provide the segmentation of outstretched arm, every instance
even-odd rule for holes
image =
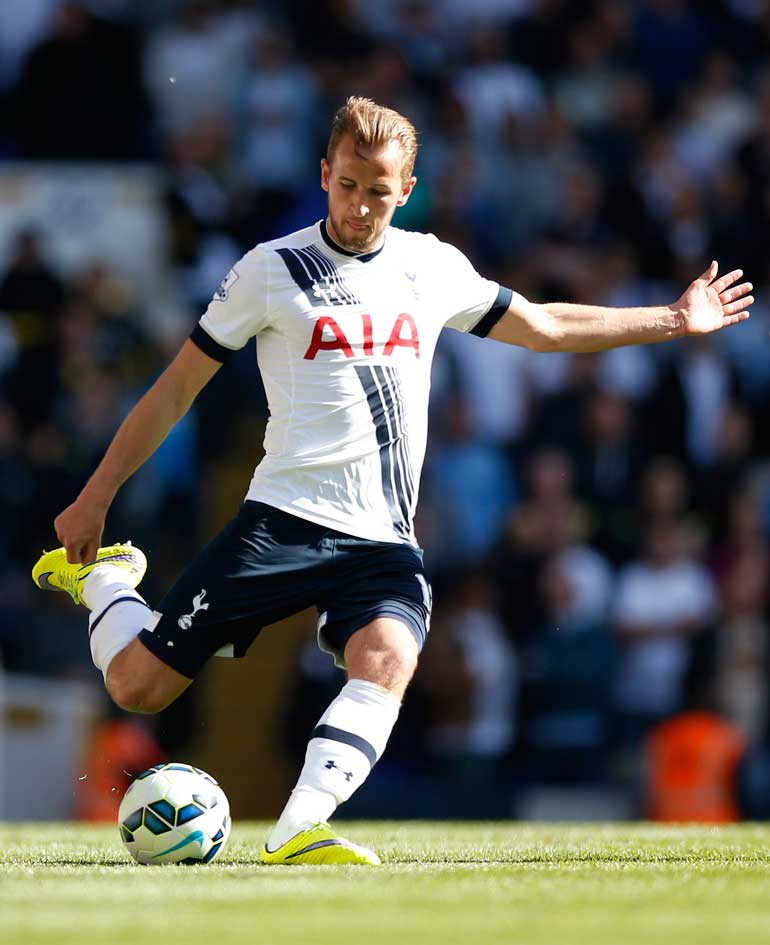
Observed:
[[[106,514],[119,488],[155,451],[178,420],[186,413],[196,396],[222,364],[203,353],[193,342],[187,340],[175,358],[154,384],[133,408],[116,433],[102,460],[76,500],[57,517],[54,524],[57,536],[66,550],[69,563],[94,561],[101,540]]]
[[[737,284],[743,273],[737,269],[717,279],[718,265],[715,260],[700,277],[694,280],[678,300],[670,306],[627,308],[615,308],[567,303],[534,304],[515,293],[507,311],[486,337],[539,351],[592,352],[625,345],[657,342],[685,336],[706,334],[749,318],[748,308],[754,300],[750,293],[752,286],[749,282]]]

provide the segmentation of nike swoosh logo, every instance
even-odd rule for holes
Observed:
[[[55,586],[49,581],[49,577],[54,572],[46,572],[38,576],[38,585],[40,588],[55,591],[59,590],[61,589]]]
[[[157,858],[178,850],[193,843],[198,843],[202,849],[204,838],[203,831],[197,830],[192,833],[186,838],[175,845],[154,855],[153,858]]]
[[[105,556],[92,562],[88,562],[81,567],[81,572],[84,568],[93,566],[95,564],[101,564],[112,561],[125,561],[134,564],[134,570],[137,570],[136,564],[136,560],[132,554],[128,553],[119,553],[116,554]]]
[[[314,842],[304,847],[300,850],[288,855],[285,859],[290,859],[318,849],[330,846],[342,846],[352,850],[355,845],[346,842],[341,838],[333,838]]]

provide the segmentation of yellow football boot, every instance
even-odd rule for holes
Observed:
[[[327,823],[318,823],[294,836],[275,851],[271,852],[264,846],[261,853],[261,863],[273,865],[280,864],[290,865],[301,864],[342,864],[381,865],[380,858],[371,850],[336,835]]]
[[[147,563],[144,553],[129,542],[103,547],[98,550],[96,560],[85,564],[68,562],[64,547],[50,552],[44,552],[32,570],[32,578],[36,585],[42,589],[68,592],[76,604],[83,604],[80,592],[82,583],[96,565],[109,563],[123,569],[126,573],[125,582],[134,587],[138,586],[146,571]]]

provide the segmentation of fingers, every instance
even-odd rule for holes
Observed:
[[[721,327],[728,327],[739,323],[746,320],[750,317],[748,310],[744,311],[741,311],[735,314],[729,315],[724,318],[723,323]]]
[[[754,303],[754,297],[749,295],[727,304],[723,305],[723,313],[726,317],[740,313],[744,313],[745,317],[748,317],[748,308]]]
[[[98,553],[99,545],[98,540],[91,540],[86,543],[65,545],[67,560],[70,564],[79,563],[86,564],[95,561]]]
[[[720,294],[720,300],[723,304],[731,302],[743,296],[748,296],[748,293],[752,290],[753,286],[751,282],[745,282],[738,286],[734,286],[728,289],[723,290]]]
[[[722,276],[718,279],[712,282],[711,287],[721,295],[724,290],[733,285],[743,274],[743,270],[739,269],[736,269]]]
[[[76,545],[65,545],[66,555],[69,564],[79,563],[84,560],[82,556],[82,549]]]

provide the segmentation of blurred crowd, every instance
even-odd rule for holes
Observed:
[[[366,94],[411,116],[420,132],[419,185],[395,224],[433,232],[463,249],[481,272],[531,298],[624,306],[672,303],[712,259],[745,270],[757,297],[750,321],[712,337],[590,355],[533,354],[445,331],[434,369],[431,433],[417,525],[436,593],[433,629],[383,770],[426,780],[432,810],[404,809],[403,814],[505,815],[522,784],[638,786],[643,770],[657,772],[670,802],[678,758],[704,744],[713,769],[728,773],[736,813],[764,817],[770,738],[770,461],[770,360],[768,356],[770,249],[770,7],[760,0],[288,0],[254,3],[233,1],[4,0],[0,13],[0,162],[150,162],[162,168],[170,270],[190,330],[232,262],[255,243],[308,224],[325,214],[317,173],[333,112],[349,94]],[[45,231],[21,228],[0,278],[0,650],[6,669],[53,674],[85,673],[89,654],[71,645],[83,622],[65,600],[35,593],[27,573],[41,548],[53,542],[51,519],[75,496],[127,410],[165,363],[176,343],[143,320],[134,288],[117,267],[95,262],[79,273],[59,273],[47,253]],[[113,539],[129,535],[155,551],[146,593],[154,599],[240,499],[259,453],[265,406],[250,350],[222,372],[151,462],[124,488],[107,523]],[[297,692],[286,709],[299,751],[327,689],[340,681],[309,649],[298,665]]]

